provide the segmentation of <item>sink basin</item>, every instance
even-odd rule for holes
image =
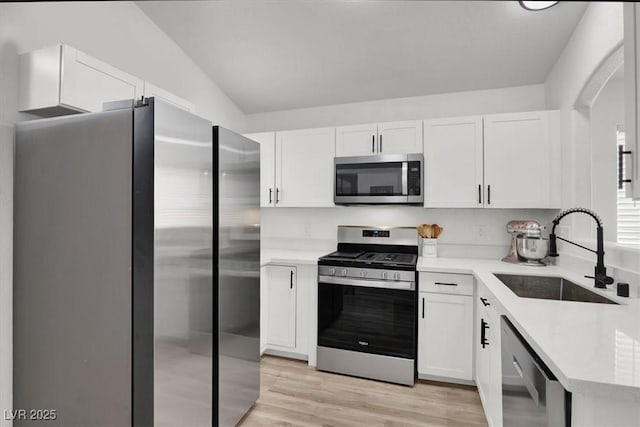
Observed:
[[[497,278],[515,294],[519,297],[528,298],[585,302],[611,304],[618,304],[618,303],[589,290],[570,281],[561,277],[539,276],[511,275],[507,274],[493,274]]]

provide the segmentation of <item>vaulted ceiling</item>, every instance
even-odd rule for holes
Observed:
[[[217,1],[139,1],[138,6],[189,55],[245,113],[252,113],[380,99],[543,83],[587,7],[584,2],[562,2],[548,10],[533,12],[522,9],[516,1],[488,1],[264,0],[221,0]]]

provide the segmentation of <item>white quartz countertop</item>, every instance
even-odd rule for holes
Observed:
[[[261,251],[261,266],[280,263],[289,264],[316,264],[320,257],[330,252],[326,250],[319,251],[307,250],[268,249],[266,249]]]
[[[604,290],[594,288],[593,281],[571,271],[554,266],[536,267],[510,264],[495,260],[439,258],[419,258],[417,269],[421,271],[461,273],[471,274],[484,284],[493,295],[504,313],[556,376],[564,387],[571,392],[615,396],[640,402],[640,299],[616,297],[615,284]],[[602,304],[523,298],[517,296],[492,274],[495,273],[553,276],[561,276],[620,303],[620,305]],[[593,274],[592,270],[583,274]]]

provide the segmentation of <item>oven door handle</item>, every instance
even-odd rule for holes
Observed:
[[[354,286],[389,289],[400,290],[415,290],[415,282],[397,281],[384,281],[374,280],[356,279],[323,275],[319,275],[319,282],[322,283],[350,286]]]

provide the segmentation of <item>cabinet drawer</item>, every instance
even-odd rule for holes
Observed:
[[[474,280],[473,275],[448,273],[425,273],[421,272],[419,275],[419,288],[420,292],[431,292],[462,295],[473,295],[473,290]]]

